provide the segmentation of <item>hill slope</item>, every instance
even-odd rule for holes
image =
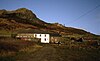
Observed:
[[[10,11],[4,10],[0,10],[0,30],[15,31],[15,30],[26,29],[33,29],[42,30],[46,32],[48,31],[49,32],[58,33],[62,35],[72,34],[71,35],[73,34],[84,35],[95,35],[90,33],[91,32],[87,32],[81,29],[72,28],[70,27],[66,27],[58,23],[54,23],[50,24],[52,23],[47,23],[43,21],[38,18],[37,17],[32,11],[25,8],[18,8],[20,9]]]

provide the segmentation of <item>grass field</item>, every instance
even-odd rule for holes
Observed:
[[[69,48],[65,46],[61,46],[57,47],[54,47],[57,49],[58,53],[61,57],[62,60],[63,58],[63,61],[100,61],[100,57],[99,59],[100,55],[100,48],[80,48],[82,49],[78,48]]]
[[[46,61],[44,59],[42,60],[42,56],[43,57],[45,56],[50,60],[46,60],[48,61],[52,60],[55,61],[59,59],[60,59],[59,61],[96,61],[100,61],[100,46],[97,47],[88,45],[88,44],[77,43],[69,44],[69,43],[65,45],[63,44],[60,45],[56,44],[47,44],[35,43],[32,41],[26,41],[10,38],[1,38],[0,41],[0,61],[23,61],[27,60],[25,61],[30,61],[29,59],[31,59],[31,61],[35,61],[33,60],[35,59],[37,61],[38,58],[34,58],[37,54],[37,57],[40,57],[41,60],[42,61]],[[48,58],[52,56],[53,56],[53,58]],[[53,60],[54,58],[55,60]]]
[[[39,49],[41,46],[39,46],[35,43],[32,41],[25,41],[11,38],[0,38],[0,61],[16,61],[16,60],[15,56],[16,57],[24,56],[26,53],[26,55]]]

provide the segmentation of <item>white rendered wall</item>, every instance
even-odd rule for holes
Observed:
[[[40,38],[41,39],[41,43],[49,43],[50,39],[49,40],[50,35],[48,34],[34,34],[34,35],[36,38]]]

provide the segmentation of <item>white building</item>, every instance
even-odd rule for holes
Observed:
[[[50,35],[48,34],[34,34],[35,39],[36,38],[40,38],[41,39],[41,43],[49,43],[50,41]]]
[[[50,41],[50,34],[38,34],[40,33],[33,34],[29,33],[31,34],[27,33],[20,33],[22,34],[17,34],[16,38],[19,38],[23,40],[27,40],[31,41],[33,37],[34,38],[39,38],[41,43],[49,43]]]

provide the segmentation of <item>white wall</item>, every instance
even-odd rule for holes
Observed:
[[[48,34],[34,34],[34,37],[39,38],[41,39],[41,43],[49,43],[50,41],[50,35]]]

